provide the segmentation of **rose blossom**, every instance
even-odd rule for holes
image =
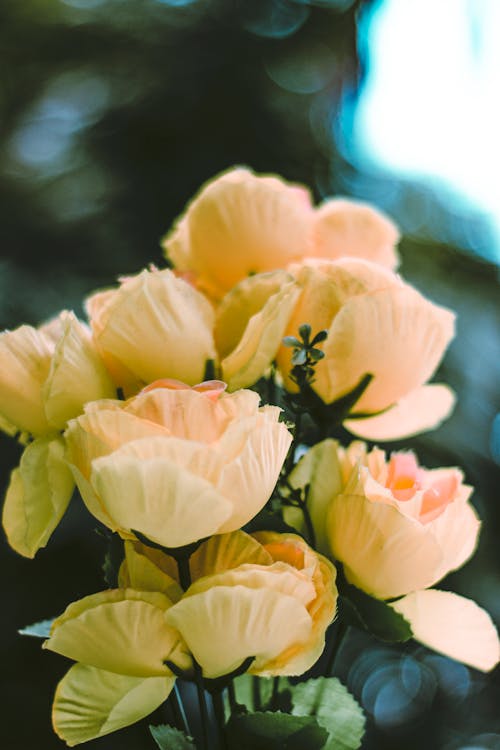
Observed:
[[[184,385],[179,389],[160,381],[159,387],[151,386],[128,401],[104,401],[91,403],[83,416],[71,422],[67,432],[68,458],[84,500],[90,511],[106,525],[128,536],[135,530],[165,547],[181,546],[212,534],[234,530],[246,523],[262,508],[271,495],[292,438],[284,424],[278,422],[280,409],[272,406],[258,407],[259,397],[252,391],[240,391],[214,399],[213,388],[204,393]]]

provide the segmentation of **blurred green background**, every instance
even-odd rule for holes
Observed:
[[[483,605],[500,622],[499,508],[498,502],[500,439],[492,427],[499,408],[500,356],[499,290],[494,233],[484,213],[423,179],[367,164],[351,138],[374,60],[366,19],[380,10],[384,2],[354,2],[347,0],[4,0],[0,5],[0,52],[2,63],[0,90],[0,202],[2,241],[0,255],[0,329],[38,323],[66,307],[80,312],[84,295],[152,262],[162,266],[159,239],[202,182],[233,164],[247,164],[258,172],[275,172],[311,187],[317,199],[336,193],[367,199],[386,210],[408,230],[401,243],[402,274],[432,299],[458,311],[458,332],[439,375],[456,389],[459,399],[455,414],[441,429],[403,444],[417,450],[424,466],[460,465],[475,488],[474,502],[484,522],[480,546],[475,558],[445,584]],[[50,729],[50,706],[55,685],[67,668],[66,660],[40,650],[40,643],[16,635],[17,628],[61,612],[68,602],[103,588],[101,566],[104,544],[85,511],[75,502],[48,546],[32,562],[16,556],[2,539],[0,552],[2,576],[1,704],[0,746],[9,750],[55,750],[64,746]],[[383,647],[354,632],[340,654],[340,675],[366,707],[369,728],[363,748],[449,750],[500,749],[499,672],[485,676],[410,644],[403,650]],[[153,748],[143,723],[87,745],[101,750]],[[21,452],[14,442],[0,436],[0,486],[4,488]],[[449,31],[444,25],[440,33],[445,58]],[[474,137],[462,149],[475,149]],[[401,87],[407,74],[402,60]]]

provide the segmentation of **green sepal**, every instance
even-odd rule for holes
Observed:
[[[245,714],[236,714],[231,717],[227,725],[227,735],[229,750],[295,750],[302,750],[306,747],[310,750],[319,750],[323,748],[328,737],[328,732],[320,726],[314,717],[308,716],[295,716],[279,712],[257,712]]]
[[[192,750],[197,747],[194,743],[193,739],[181,731],[168,725],[159,725],[157,726],[149,725],[150,732],[160,750]]]
[[[260,531],[272,531],[280,533],[291,533],[295,534],[299,533],[295,528],[287,524],[283,519],[280,513],[273,512],[266,508],[264,508],[250,521],[246,525],[242,527],[243,532],[250,534]]]
[[[107,547],[102,568],[105,581],[109,588],[118,588],[118,576],[120,567],[124,559],[124,543],[120,536],[116,533],[111,533],[107,532],[103,535],[107,540]]]

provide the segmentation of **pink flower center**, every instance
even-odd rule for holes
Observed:
[[[411,453],[393,453],[388,466],[388,474],[385,486],[390,489],[394,497],[400,501],[409,501],[421,487],[422,471],[419,467],[415,456]]]

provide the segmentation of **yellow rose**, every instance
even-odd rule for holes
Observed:
[[[312,387],[326,404],[348,394],[368,372],[373,378],[355,406],[355,412],[370,415],[387,409],[385,414],[358,420],[351,419],[344,425],[353,433],[375,439],[393,439],[434,427],[447,416],[453,404],[453,395],[445,386],[425,385],[436,369],[454,332],[454,315],[448,310],[433,304],[395,274],[379,265],[365,260],[343,259],[338,261],[312,260],[288,268],[300,287],[301,292],[287,326],[287,335],[296,336],[300,325],[307,322],[315,333],[326,328],[328,335],[324,343],[318,345],[324,352],[324,358],[317,363]],[[287,389],[292,391],[297,389],[290,379],[292,349],[282,346],[278,352],[277,361]]]
[[[114,387],[92,344],[89,331],[71,312],[63,311],[56,319],[38,329],[27,325],[0,334],[0,414],[9,423],[21,431],[37,436],[61,429],[69,419],[78,415],[87,401],[115,396]]]
[[[90,404],[85,414],[70,423],[66,436],[69,461],[83,498],[90,511],[106,525],[128,536],[135,530],[165,547],[178,547],[215,533],[221,533],[240,528],[259,512],[271,495],[292,438],[284,424],[278,422],[280,409],[270,406],[258,407],[259,397],[252,391],[240,391],[219,397],[210,390],[206,393],[185,386],[181,389],[153,386],[126,402],[103,401]]]
[[[25,449],[18,467],[12,472],[6,495],[2,521],[10,545],[20,554],[31,557],[46,544],[65,511],[72,495],[74,484],[64,458],[64,445],[59,433],[69,419],[81,413],[86,402],[115,395],[115,389],[93,346],[89,330],[72,313],[64,311],[55,319],[37,329],[27,325],[0,334],[0,411],[2,415],[0,426],[15,426],[9,430],[17,429],[36,437]]]
[[[255,675],[300,675],[314,664],[323,651],[326,629],[334,618],[336,607],[335,569],[330,562],[310,548],[300,536],[263,531],[252,536],[238,531],[214,537],[203,543],[190,560],[192,584],[180,599],[175,591],[176,569],[172,559],[163,553],[139,544],[126,543],[127,555],[120,573],[120,585],[129,585],[174,592],[176,603],[166,612],[165,621],[179,631],[207,679],[229,674],[238,668],[250,657],[255,657],[247,670]]]
[[[43,647],[77,661],[57,686],[53,708],[53,725],[58,736],[71,746],[105,735],[141,719],[149,714],[165,701],[174,686],[175,678],[164,662],[170,659],[186,669],[190,667],[191,661],[180,635],[165,622],[165,615],[173,601],[160,592],[142,591],[129,588],[103,591],[73,603],[53,624],[50,637]]]
[[[206,361],[215,358],[213,336],[214,314],[211,305],[201,293],[169,270],[159,271],[154,269],[123,280],[119,288],[97,293],[87,300],[86,305],[96,346],[115,381],[128,394],[132,394],[148,383],[160,378],[176,378],[193,385],[203,379]]]
[[[329,200],[317,208],[312,207],[309,191],[303,186],[288,183],[278,177],[256,175],[245,168],[232,168],[206,183],[192,201],[163,242],[164,249],[178,270],[192,274],[194,283],[215,299],[219,299],[244,278],[256,273],[285,269],[291,262],[310,257],[334,259],[346,256],[366,258],[393,269],[399,260],[395,248],[399,238],[398,230],[388,218],[369,205],[344,199]]]
[[[237,168],[229,170],[208,182],[188,206],[187,210],[164,240],[163,246],[179,271],[193,271],[201,288],[215,298],[220,298],[236,284],[250,274],[284,268],[291,262],[304,256],[308,242],[313,212],[307,188],[287,183],[278,177],[254,175],[249,169]]]

